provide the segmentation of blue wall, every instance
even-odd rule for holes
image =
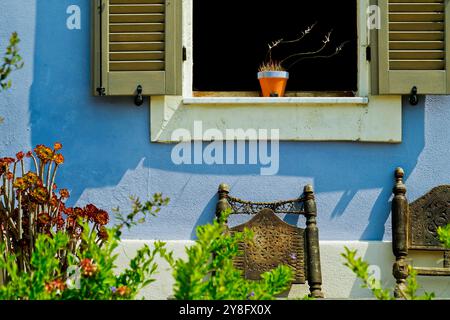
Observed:
[[[63,143],[66,162],[60,172],[58,184],[72,190],[71,204],[83,205],[91,202],[108,209],[119,206],[125,211],[129,206],[128,195],[135,195],[145,199],[155,192],[162,192],[171,198],[170,206],[162,210],[159,217],[135,229],[126,237],[134,239],[150,239],[181,240],[194,238],[194,226],[212,221],[218,184],[225,181],[232,186],[234,194],[242,198],[269,201],[299,196],[304,183],[313,183],[318,193],[319,224],[322,240],[375,240],[390,239],[389,201],[393,182],[393,171],[398,165],[406,169],[410,199],[416,198],[434,186],[450,182],[450,125],[450,97],[426,97],[419,106],[413,107],[404,102],[403,121],[404,141],[401,145],[342,143],[281,143],[280,175],[272,177],[259,177],[259,166],[174,166],[171,161],[172,146],[149,143],[149,107],[134,107],[131,98],[99,98],[90,96],[90,0],[2,0],[2,12],[0,16],[0,50],[4,51],[6,40],[12,31],[18,31],[22,39],[21,50],[26,66],[13,76],[13,89],[0,95],[0,115],[6,119],[0,127],[0,156],[10,155],[38,144],[51,144],[57,140]],[[70,31],[66,28],[66,8],[72,4],[80,5],[82,12],[82,30]]]

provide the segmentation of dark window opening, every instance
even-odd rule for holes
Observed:
[[[322,0],[318,1],[269,0],[251,1],[236,0],[220,1],[194,0],[194,70],[193,81],[194,91],[260,91],[257,72],[266,55],[268,43],[282,38],[286,40],[296,39],[303,30],[317,22],[316,26],[308,37],[294,45],[284,45],[273,51],[273,58],[278,61],[293,53],[315,51],[320,47],[325,36],[329,31],[333,30],[330,43],[324,53],[331,54],[342,42],[347,42],[340,54],[328,59],[309,59],[301,61],[289,70],[290,74],[287,91],[299,92],[304,91],[350,92],[357,91],[358,58],[357,53],[357,5],[355,0],[349,1]]]

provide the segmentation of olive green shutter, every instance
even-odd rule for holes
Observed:
[[[94,91],[96,95],[101,94],[102,88],[105,95],[135,95],[138,86],[142,87],[143,95],[180,95],[182,84],[182,61],[183,57],[182,40],[182,0],[94,0],[94,53],[93,57],[94,77]]]
[[[419,94],[449,94],[450,80],[449,47],[450,32],[449,28],[450,10],[449,0],[380,0],[378,3],[381,15],[381,28],[378,33],[378,81],[379,94],[410,94],[413,87],[417,87]]]

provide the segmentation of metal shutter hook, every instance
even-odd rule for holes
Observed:
[[[412,106],[417,106],[419,102],[418,93],[418,88],[415,86],[414,86],[411,91],[411,95],[410,96],[409,101]]]
[[[137,94],[135,98],[135,105],[138,106],[138,107],[143,105],[144,101],[144,99],[142,95],[143,89],[141,85],[138,85],[137,89],[136,90]]]

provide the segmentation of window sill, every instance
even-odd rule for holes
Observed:
[[[322,105],[331,106],[329,105],[366,106],[369,104],[369,97],[281,97],[277,98],[253,97],[195,97],[191,98],[183,98],[183,105],[209,105],[226,106],[245,105],[250,106],[273,105],[311,106],[311,105],[318,106]]]
[[[280,136],[280,141],[335,141],[358,142],[391,143],[402,143],[402,96],[336,97],[295,97],[273,98],[245,97],[194,97],[184,98],[180,96],[152,96],[151,101],[151,141],[162,143],[177,143],[178,139],[173,137],[173,133],[180,129],[184,129],[191,133],[191,137],[195,137],[195,124],[201,122],[203,130],[214,129],[224,132],[228,129],[257,130],[279,130]]]

